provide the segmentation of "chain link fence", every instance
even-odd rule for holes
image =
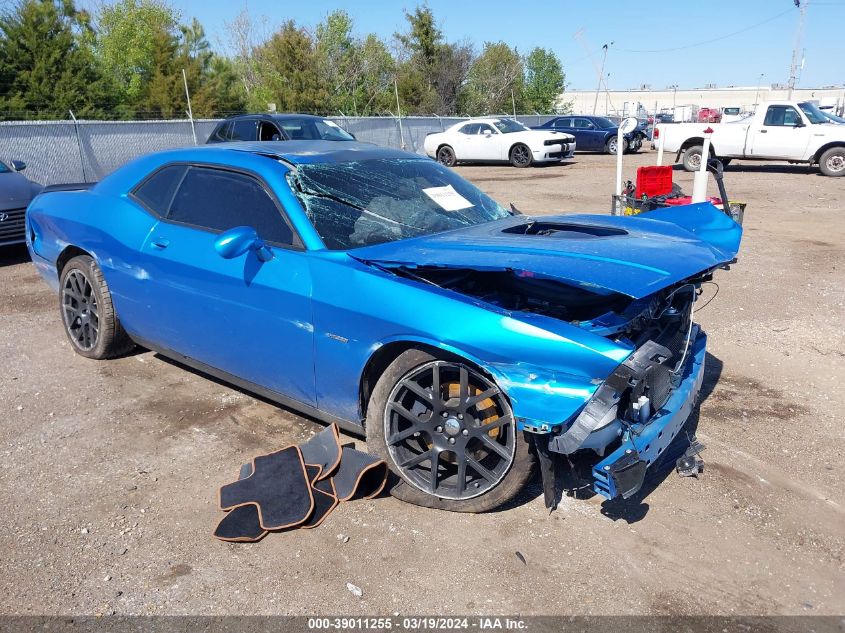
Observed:
[[[193,145],[194,139],[190,120],[166,120],[162,121],[66,121],[0,122],[0,160],[23,160],[27,165],[26,175],[29,179],[45,185],[97,181],[134,158],[152,152]],[[439,132],[464,119],[451,117],[328,117],[363,141],[422,154],[425,135],[434,132]],[[194,120],[197,143],[203,145],[219,120]],[[516,117],[528,126],[541,124],[552,117],[540,115]]]

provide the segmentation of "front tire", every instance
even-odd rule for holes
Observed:
[[[535,458],[528,443],[517,429],[508,400],[498,387],[480,372],[459,358],[448,356],[437,357],[421,350],[411,349],[398,356],[388,367],[375,386],[368,405],[366,425],[367,440],[370,451],[385,460],[394,475],[389,489],[393,496],[416,505],[459,512],[484,512],[497,507],[515,497],[534,473]]]
[[[453,167],[457,162],[455,153],[452,147],[447,145],[439,147],[436,156],[438,162],[448,167]]]
[[[618,139],[614,136],[607,140],[605,147],[605,150],[607,154],[615,155],[617,152],[617,145]],[[623,154],[628,152],[628,140],[623,138]]]
[[[521,168],[529,167],[533,161],[533,156],[529,147],[522,143],[518,143],[511,148],[509,156],[509,160],[514,167]]]
[[[845,147],[834,147],[824,152],[821,156],[819,162],[820,170],[823,175],[831,177],[838,177],[845,176]]]
[[[696,145],[688,148],[684,153],[683,160],[683,166],[686,171],[691,172],[695,172],[700,169],[702,157],[703,147],[699,145]]]
[[[90,256],[82,255],[70,259],[62,270],[60,278],[60,309],[65,332],[74,350],[85,358],[100,359],[112,358],[130,350],[134,346],[121,325],[114,310],[110,293],[100,268]]]

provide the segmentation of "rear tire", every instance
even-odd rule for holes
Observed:
[[[518,143],[511,148],[509,156],[510,161],[513,166],[519,168],[529,167],[533,161],[533,156],[529,147],[522,143]]]
[[[126,333],[115,313],[110,293],[100,268],[90,256],[82,255],[70,259],[62,270],[60,277],[60,310],[65,332],[75,352],[87,358],[98,359],[106,359],[118,356],[132,349],[134,344]]]
[[[698,145],[687,148],[683,157],[683,166],[686,171],[693,172],[700,170],[703,148],[701,145]]]
[[[517,429],[506,397],[495,384],[462,359],[449,355],[435,356],[419,349],[411,349],[398,356],[387,368],[376,384],[369,401],[366,422],[366,432],[369,451],[385,460],[392,472],[389,490],[393,496],[412,504],[451,511],[476,513],[491,510],[514,498],[534,474],[535,457],[528,443]],[[475,404],[465,404],[481,393],[492,394]],[[481,426],[488,427],[489,431],[476,431]],[[429,458],[419,459],[425,453]]]
[[[845,176],[845,147],[834,147],[824,152],[821,156],[819,162],[820,170],[823,175],[831,177],[838,177]]]
[[[436,157],[438,162],[448,167],[453,167],[457,163],[456,156],[452,147],[447,145],[445,145],[438,148]]]

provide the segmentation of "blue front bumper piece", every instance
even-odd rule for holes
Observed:
[[[610,499],[620,496],[628,497],[639,489],[646,471],[663,454],[685,425],[696,403],[703,379],[706,349],[706,335],[699,331],[690,347],[690,358],[686,361],[681,382],[674,390],[661,409],[654,413],[647,423],[631,425],[623,437],[622,444],[593,468],[593,488],[596,493]],[[628,489],[620,489],[623,485]]]

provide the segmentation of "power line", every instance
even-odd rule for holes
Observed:
[[[658,53],[678,51],[696,47],[724,40],[759,27],[775,20],[783,16],[792,11],[792,9],[788,9],[782,12],[764,20],[728,34],[715,38],[681,46],[661,49],[621,49],[617,48],[618,51],[630,53]]]

